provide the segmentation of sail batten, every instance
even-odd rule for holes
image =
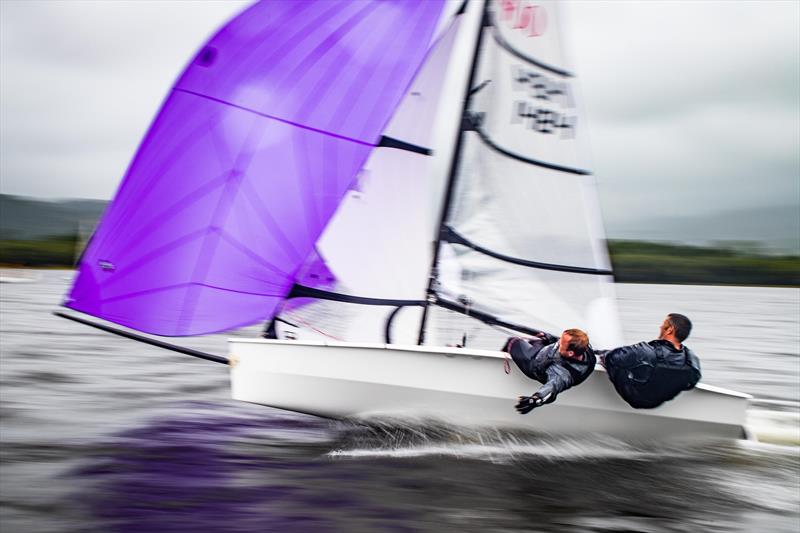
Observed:
[[[482,130],[480,126],[472,124],[471,128],[486,145],[501,154],[512,159],[532,165],[572,174],[583,175],[591,175],[590,171],[582,169],[564,166],[528,157],[515,153],[500,146],[491,139],[487,133]]]
[[[502,36],[500,32],[495,30],[492,33],[493,38],[498,45],[516,57],[530,64],[557,75],[569,78],[575,77],[575,75],[571,72],[545,63],[520,51],[508,43]]]
[[[463,245],[483,254],[503,261],[523,266],[545,270],[597,275],[611,275],[614,273],[610,270],[548,263],[533,261],[517,257],[508,256],[488,249],[468,240],[454,231],[452,228],[446,227],[441,241],[453,244]]]
[[[462,164],[458,167],[452,208],[442,223],[437,278],[433,288],[439,300],[464,302],[482,312],[488,325],[495,319],[553,333],[575,326],[587,330],[596,346],[609,346],[621,341],[611,274],[594,187],[582,145],[585,132],[575,102],[575,79],[564,58],[558,28],[558,5],[555,1],[501,2],[490,2],[476,79],[481,81],[474,89],[464,122]],[[431,327],[442,327],[441,321]]]
[[[315,298],[341,302],[375,306],[420,306],[425,304],[424,300],[401,299],[381,298],[367,297],[331,291],[327,291],[316,288],[296,284],[292,289],[287,298]]]
[[[402,150],[423,155],[432,155],[433,151],[429,148],[417,145],[398,139],[383,135],[377,145],[378,147],[391,148]]]

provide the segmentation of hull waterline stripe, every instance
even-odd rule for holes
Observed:
[[[471,242],[457,233],[451,228],[446,226],[442,232],[441,240],[455,244],[466,246],[485,255],[487,255],[496,259],[523,266],[539,269],[572,273],[598,275],[614,275],[611,270],[572,266],[538,262],[512,257],[489,250]]]
[[[161,348],[206,360],[228,365],[231,361],[226,357],[207,353],[175,345],[130,332],[115,328],[74,316],[58,311],[54,311],[53,315],[63,318],[105,331],[110,333]]]
[[[508,157],[516,160],[525,163],[562,172],[580,175],[590,175],[591,172],[581,169],[572,168],[525,157],[509,151],[499,146],[491,140],[485,132],[478,126],[473,124],[471,128],[487,146],[500,153]]]
[[[286,299],[303,297],[312,298],[367,305],[390,306],[423,306],[426,302],[422,300],[386,299],[380,298],[362,297],[317,289],[296,284],[287,296]]]

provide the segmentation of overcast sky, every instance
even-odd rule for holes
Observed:
[[[800,204],[800,2],[793,0],[694,2],[607,2],[595,0],[569,2],[563,12],[565,37],[579,80],[583,106],[589,127],[593,167],[599,183],[604,216],[611,223],[629,218],[697,213],[743,207]],[[110,199],[149,124],[174,80],[198,48],[219,26],[250,2],[166,1],[113,2],[0,0],[0,193],[52,198],[80,197]]]

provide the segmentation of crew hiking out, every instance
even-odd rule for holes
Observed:
[[[512,337],[507,341],[502,350],[509,353],[516,364],[525,375],[543,384],[533,395],[519,397],[515,408],[522,414],[526,414],[536,407],[556,400],[558,394],[571,387],[580,384],[589,376],[595,367],[596,359],[586,333],[579,329],[568,329],[558,338],[544,333],[531,339]]]
[[[620,396],[634,408],[654,408],[676,397],[680,392],[691,389],[699,382],[701,375],[699,358],[683,342],[689,335],[692,325],[689,319],[683,315],[674,313],[668,315],[660,327],[658,339],[613,349],[601,356],[601,362],[608,372],[609,377]]]

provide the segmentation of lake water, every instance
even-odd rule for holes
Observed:
[[[667,444],[642,446],[608,439],[562,439],[438,428],[364,427],[238,403],[229,399],[228,374],[222,366],[135,343],[51,315],[68,286],[71,272],[45,271],[32,283],[0,284],[0,532],[147,531],[151,532],[352,531],[645,532],[722,531],[800,531],[800,428],[797,423],[800,392],[800,289],[633,285],[617,286],[627,341],[653,338],[666,312],[684,312],[696,326],[689,343],[702,358],[704,382],[750,393],[758,399],[751,412],[752,425],[764,442],[715,442],[683,448]],[[214,353],[226,354],[225,335],[188,340],[185,344]],[[239,334],[257,334],[257,327]]]

